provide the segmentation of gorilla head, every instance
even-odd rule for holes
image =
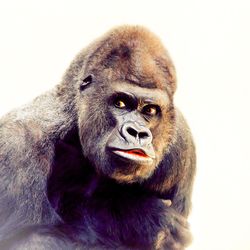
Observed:
[[[118,181],[127,183],[140,182],[150,177],[159,164],[173,139],[175,116],[172,100],[175,89],[175,72],[174,67],[167,53],[157,38],[147,30],[136,27],[127,29],[123,26],[123,29],[115,30],[109,33],[91,48],[91,52],[86,60],[84,69],[79,80],[78,108],[79,112],[78,116],[79,132],[84,155],[93,163],[98,173],[112,178]]]

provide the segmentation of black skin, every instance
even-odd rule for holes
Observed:
[[[155,182],[161,183],[166,176],[170,175],[174,161],[181,162],[181,154],[175,153],[179,150],[185,150],[187,146],[183,140],[181,135],[177,134],[178,144],[170,145],[163,158],[159,160],[159,167],[153,164],[157,156],[153,144],[152,123],[156,124],[161,121],[161,114],[163,107],[159,106],[159,95],[152,93],[149,99],[143,91],[136,94],[129,89],[119,91],[113,91],[104,99],[110,112],[105,115],[111,129],[106,145],[100,155],[88,155],[88,151],[99,152],[102,145],[92,141],[94,147],[83,149],[82,142],[87,139],[87,133],[91,134],[91,128],[81,133],[76,125],[54,142],[54,153],[51,172],[47,184],[47,196],[50,204],[45,206],[45,213],[50,215],[49,219],[42,219],[42,223],[35,223],[31,225],[24,223],[17,229],[12,225],[21,221],[19,217],[10,220],[10,226],[5,227],[1,238],[0,249],[156,249],[169,249],[173,250],[182,249],[190,242],[190,234],[186,218],[190,207],[191,186],[194,173],[194,169],[187,170],[186,175],[191,177],[185,183],[177,182],[164,192],[156,190],[152,187]],[[94,75],[88,75],[80,87],[80,92],[90,91]],[[0,205],[3,212],[0,216],[8,219],[12,212],[2,209],[2,205]],[[6,196],[0,195],[0,202],[12,203],[11,199]],[[169,208],[163,200],[171,200],[172,204]],[[38,182],[43,182],[45,178],[38,176]],[[20,216],[31,216],[24,211]],[[123,176],[130,176],[129,179],[124,180]],[[122,176],[115,174],[117,170]]]

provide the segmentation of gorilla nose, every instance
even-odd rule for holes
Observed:
[[[146,145],[152,142],[152,135],[150,130],[144,126],[142,126],[136,123],[128,122],[122,126],[121,132],[122,136],[127,140],[125,141],[131,142],[140,141],[138,142],[142,145]]]

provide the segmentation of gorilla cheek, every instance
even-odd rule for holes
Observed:
[[[105,131],[106,132],[95,129],[92,129],[94,127],[89,125],[85,125],[79,129],[80,131],[80,137],[82,148],[83,155],[92,163],[92,167],[95,168],[96,172],[102,175],[109,176],[112,172],[112,170],[110,160],[108,155],[106,151],[106,146],[110,133]],[[86,128],[87,126],[91,129],[87,129]]]

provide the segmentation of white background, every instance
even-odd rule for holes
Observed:
[[[59,82],[62,75],[75,55],[80,49],[112,27],[121,24],[141,24],[148,27],[160,37],[170,52],[176,65],[179,85],[176,97],[176,103],[184,113],[192,129],[197,146],[198,168],[193,197],[193,211],[190,218],[194,241],[189,250],[250,250],[250,154],[249,150],[250,132],[250,99],[250,2],[241,0],[202,1],[136,0],[62,1],[51,0],[35,1],[0,1],[0,116],[11,109],[27,102]]]

